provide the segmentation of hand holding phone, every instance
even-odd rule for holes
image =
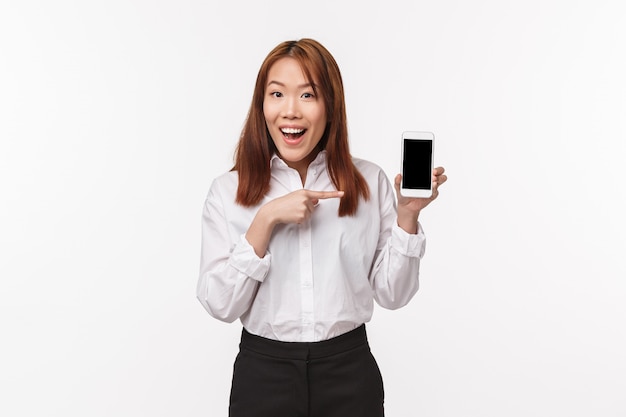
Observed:
[[[400,192],[403,196],[409,197],[428,198],[432,196],[432,180],[434,164],[434,134],[431,132],[409,131],[402,132],[402,178]]]

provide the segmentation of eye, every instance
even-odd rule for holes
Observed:
[[[316,97],[311,93],[307,92],[302,94],[302,98],[307,99],[312,99]]]
[[[273,93],[272,91],[269,95],[276,98],[279,98],[283,96],[281,92],[275,91]]]

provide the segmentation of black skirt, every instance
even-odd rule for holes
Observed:
[[[340,336],[322,342],[281,342],[253,335],[243,329],[239,353],[235,361],[230,400],[229,417],[384,417],[383,403],[384,399],[383,382],[377,363],[371,354],[364,324],[356,329]]]

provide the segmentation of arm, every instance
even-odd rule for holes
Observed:
[[[403,197],[399,191],[401,175],[396,176],[394,183],[398,200],[396,209],[395,199],[388,181],[385,176],[379,179],[380,194],[379,199],[379,205],[381,216],[380,234],[381,238],[370,275],[370,280],[377,303],[383,307],[391,309],[397,309],[407,304],[419,289],[419,266],[425,250],[425,236],[418,222],[420,211],[436,198],[438,194],[438,186],[447,180],[443,168],[437,168],[433,173],[433,195],[429,199],[409,198]]]
[[[306,190],[299,190],[268,202],[258,210],[247,231],[235,241],[231,238],[226,213],[218,187],[214,183],[205,202],[202,219],[202,246],[200,276],[197,289],[197,295],[201,303],[212,316],[224,321],[231,322],[237,319],[249,309],[261,284],[269,272],[271,256],[267,250],[274,227],[280,223],[300,223],[309,218],[319,199],[336,198],[343,196],[342,191],[322,192]]]
[[[219,186],[214,182],[208,195],[203,208],[202,219],[202,235],[200,273],[197,289],[197,297],[205,309],[214,317],[222,321],[231,322],[237,319],[249,309],[256,294],[259,285],[265,278],[269,270],[271,258],[269,254],[259,258],[252,247],[243,235],[233,238],[230,233],[225,209],[219,190]]]
[[[292,192],[284,196],[271,201],[260,208],[251,225],[246,234],[246,239],[252,246],[258,256],[263,256],[267,250],[272,232],[275,226],[280,223],[295,223],[299,224],[309,219],[320,199],[339,198],[343,195],[343,191],[314,191],[302,189],[297,191]]]

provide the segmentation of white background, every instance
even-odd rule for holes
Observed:
[[[437,163],[446,167],[450,180],[421,218],[429,240],[417,297],[398,312],[377,309],[369,328],[371,344],[385,378],[388,416],[626,416],[626,296],[624,179],[626,175],[626,12],[620,0],[477,0],[345,2],[144,0],[50,1],[8,0],[0,4],[0,416],[152,416],[225,416],[233,361],[241,325],[213,320],[195,299],[199,254],[201,205],[212,179],[231,167],[233,150],[249,105],[256,74],[264,56],[280,41],[312,36],[328,47],[339,63],[345,80],[352,154],[379,163],[391,178],[398,170],[400,133],[404,130],[432,130],[437,136]]]

